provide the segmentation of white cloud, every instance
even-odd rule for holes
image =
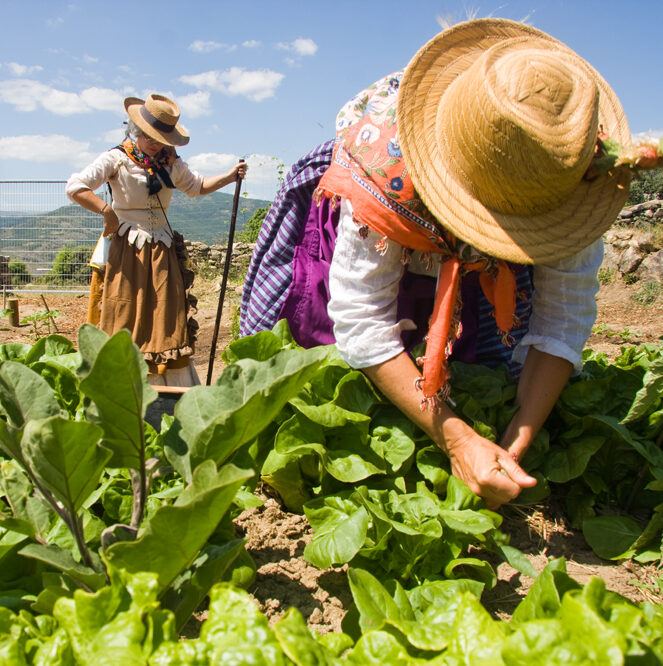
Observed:
[[[210,176],[225,172],[227,171],[238,162],[238,156],[230,154],[216,153],[201,153],[185,159],[189,166],[204,176]]]
[[[277,48],[290,52],[294,52],[297,56],[309,56],[313,55],[317,52],[318,48],[317,44],[311,38],[303,38],[299,37],[292,42],[287,43],[281,42],[277,44]]]
[[[251,182],[268,183],[276,182],[279,176],[283,175],[283,171],[285,166],[280,158],[261,154],[252,154],[245,158],[249,167],[250,174],[246,177],[250,177]]]
[[[311,39],[305,38],[297,38],[292,44],[293,49],[298,55],[305,56],[313,55],[317,52],[318,48],[317,44]]]
[[[257,40],[247,40],[242,43],[242,47],[249,48],[255,48],[261,46],[261,42]]]
[[[70,115],[101,110],[108,111],[123,112],[122,101],[125,95],[118,91],[106,88],[90,87],[78,93],[62,91],[30,79],[0,80],[0,102],[11,104],[19,111],[34,111],[41,107],[57,115]]]
[[[124,112],[123,102],[125,95],[123,92],[106,88],[92,87],[84,90],[80,93],[80,98],[88,105],[91,110],[99,110]]]
[[[117,128],[104,133],[101,138],[101,139],[105,145],[106,143],[109,147],[120,143],[124,140],[125,136],[125,131],[121,128]]]
[[[650,128],[650,130],[633,134],[632,138],[635,141],[640,141],[648,139],[663,139],[663,129],[654,130]]]
[[[183,117],[195,118],[211,114],[210,95],[209,91],[199,91],[185,96],[176,97],[176,101]]]
[[[71,115],[88,112],[90,108],[78,94],[58,90],[50,89],[45,95],[36,101],[47,110],[57,115]]]
[[[278,187],[283,165],[280,159],[265,155],[253,154],[245,157],[248,167],[247,176],[242,187],[242,191],[247,193],[249,197],[272,199]],[[189,166],[204,176],[211,176],[226,172],[236,165],[239,159],[236,155],[217,153],[201,153],[186,159]]]
[[[84,55],[82,58],[85,63],[91,64],[95,64],[99,62],[99,58],[87,55]]]
[[[56,17],[58,18],[50,19],[46,19],[46,24],[51,27],[55,27],[64,23],[64,19],[61,17]]]
[[[221,49],[225,50],[227,52],[231,52],[237,50],[237,45],[232,44],[228,44],[212,41],[196,40],[189,45],[188,49],[194,52],[201,53],[209,53],[216,50]]]
[[[52,162],[57,163],[68,162],[74,165],[81,166],[91,161],[97,155],[89,151],[90,143],[78,141],[64,135],[23,135],[17,136],[0,137],[0,159],[6,159],[45,163]]]
[[[43,67],[38,65],[32,66],[22,65],[18,63],[11,62],[6,65],[10,72],[15,76],[22,77],[43,70]]]
[[[283,74],[270,70],[258,70],[248,71],[239,67],[233,67],[225,71],[214,70],[194,75],[180,77],[180,81],[198,88],[207,88],[231,96],[241,95],[253,101],[260,101],[273,96],[284,77]]]

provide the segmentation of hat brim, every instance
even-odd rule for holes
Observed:
[[[400,145],[417,192],[432,214],[457,237],[491,256],[525,264],[548,263],[571,255],[595,241],[611,226],[625,202],[629,192],[630,174],[620,170],[581,183],[560,206],[544,213],[526,217],[503,214],[486,207],[460,185],[445,165],[453,156],[443,155],[436,139],[437,106],[450,83],[488,49],[503,40],[528,36],[547,40],[570,54],[574,52],[560,42],[535,28],[503,19],[478,19],[453,26],[429,41],[413,58],[406,69],[400,87],[397,113]],[[605,80],[588,64],[599,91],[599,121],[607,135],[622,143],[630,142],[630,134],[624,113],[617,97]]]
[[[124,107],[129,117],[142,132],[151,138],[166,145],[173,146],[182,146],[188,144],[190,139],[189,135],[185,129],[178,123],[171,132],[163,132],[151,126],[140,114],[140,108],[144,105],[145,101],[136,97],[129,97],[124,100]]]

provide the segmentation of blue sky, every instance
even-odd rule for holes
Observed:
[[[181,105],[182,122],[191,134],[190,144],[178,150],[182,157],[205,176],[225,171],[242,156],[251,166],[244,188],[249,197],[272,198],[277,185],[277,165],[289,165],[315,145],[332,137],[336,112],[351,96],[380,77],[405,66],[417,49],[442,29],[440,19],[457,23],[470,15],[503,17],[527,22],[561,40],[587,59],[610,83],[623,104],[633,133],[663,134],[663,95],[660,36],[663,25],[663,0],[523,0],[465,3],[458,0],[382,0],[373,3],[362,0],[217,0],[180,2],[143,0],[83,1],[1,0],[2,36],[0,51],[0,180],[64,179],[122,138],[123,97],[158,92],[171,96]]]

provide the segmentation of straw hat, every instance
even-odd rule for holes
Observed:
[[[134,97],[129,97],[124,100],[124,106],[130,119],[148,136],[162,143],[172,146],[183,146],[189,142],[189,134],[178,123],[180,112],[179,108],[175,102],[161,95],[152,94],[145,100]]]
[[[456,236],[492,256],[520,263],[546,263],[571,255],[596,240],[613,223],[628,196],[630,174],[617,170],[589,181],[583,177],[594,155],[600,126],[607,135],[623,144],[630,142],[629,129],[619,100],[604,79],[585,61],[565,45],[546,34],[526,25],[502,19],[480,19],[458,24],[437,35],[419,50],[407,67],[399,89],[398,112],[399,137],[403,155],[418,194],[437,219]]]

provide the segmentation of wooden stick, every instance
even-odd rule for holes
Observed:
[[[214,329],[212,337],[210,354],[208,364],[208,368],[206,380],[206,385],[210,386],[212,377],[215,353],[221,318],[232,254],[233,242],[242,178],[238,175],[236,181],[235,193],[234,193],[228,240],[219,298]],[[241,158],[239,162],[245,162]]]
[[[49,317],[53,324],[55,332],[59,332],[56,324],[55,319],[50,313],[50,310],[46,302],[45,298],[43,294],[41,294],[41,298],[47,312],[48,314],[49,312]]]

